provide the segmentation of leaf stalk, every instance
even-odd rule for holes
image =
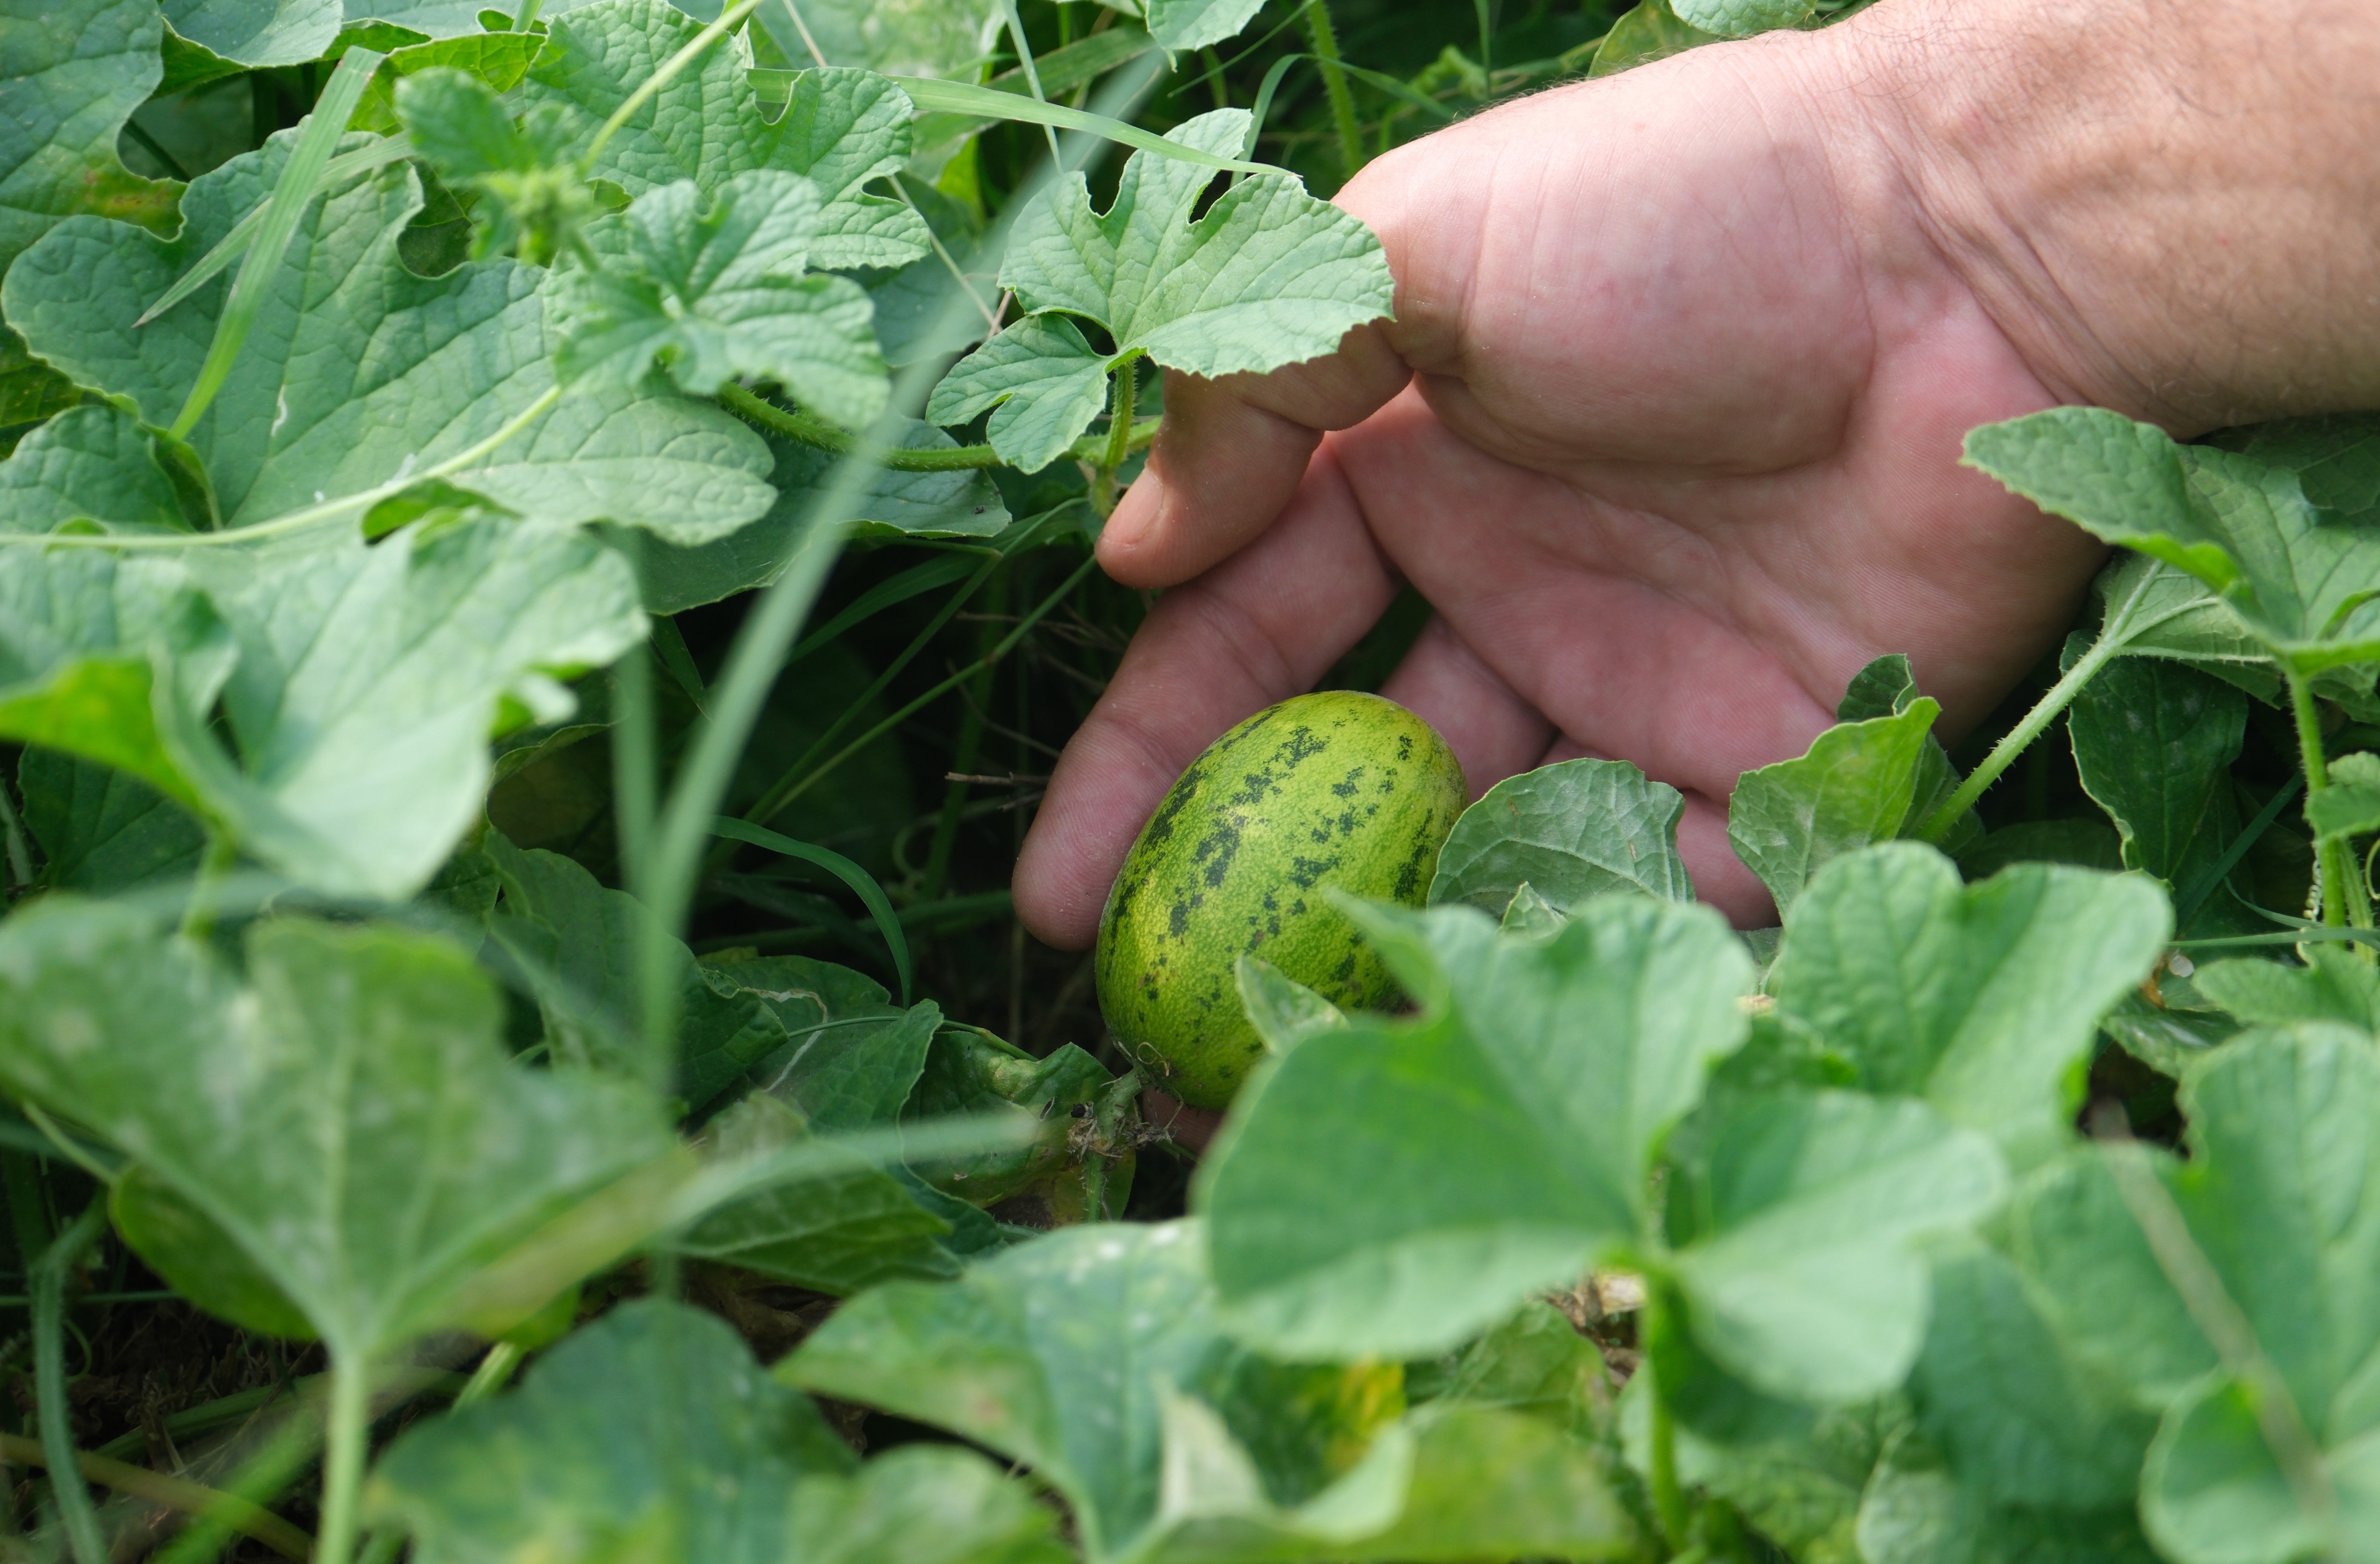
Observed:
[[[2350,842],[2344,836],[2324,836],[2316,833],[2316,852],[2321,920],[2333,927],[2373,927],[2372,914],[2362,878],[2357,871]],[[2290,695],[2292,713],[2300,743],[2301,766],[2305,782],[2305,814],[2311,830],[2316,816],[2315,803],[2329,785],[2318,709],[2309,676],[2285,662],[2282,666]]]
[[[1916,839],[1937,846],[1990,786],[2015,762],[2079,695],[2094,676],[2135,637],[2159,621],[2134,624],[2134,617],[2155,576],[2145,573],[2123,603],[2111,607],[2099,637],[2082,656],[1989,753],[1982,763],[1919,828]]]
[[[110,1556],[77,1459],[69,1421],[64,1355],[64,1293],[69,1273],[99,1234],[104,1222],[106,1195],[103,1189],[34,1263],[31,1291],[38,1425],[58,1511],[77,1564],[108,1564]]]
[[[357,1541],[358,1499],[370,1425],[370,1386],[368,1367],[342,1354],[332,1365],[317,1560],[319,1564],[349,1564]]]

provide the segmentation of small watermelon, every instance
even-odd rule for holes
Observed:
[[[1111,892],[1100,927],[1095,966],[1104,1017],[1151,1084],[1196,1108],[1226,1106],[1263,1051],[1243,1011],[1234,978],[1235,957],[1250,952],[1344,1008],[1380,1007],[1398,994],[1392,977],[1324,890],[1422,905],[1441,848],[1468,797],[1461,764],[1432,727],[1391,701],[1365,693],[1324,692],[1293,698],[1251,716],[1219,739],[1177,781],[1138,837]]]

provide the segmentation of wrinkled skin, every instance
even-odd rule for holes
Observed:
[[[2189,433],[2255,409],[2256,387],[2209,382],[2193,403],[2163,398],[2209,356],[2204,335],[2157,358],[2176,312],[2125,281],[2178,188],[2255,201],[2258,175],[2228,107],[2219,155],[2175,146],[2167,77],[2145,67],[2107,114],[2133,113],[2143,152],[2066,100],[2125,76],[2075,56],[2150,47],[2124,18],[2007,28],[1999,77],[1970,58],[1936,79],[1924,2],[1889,1],[1841,28],[1718,46],[1519,102],[1411,145],[1370,165],[1338,199],[1380,236],[1398,283],[1395,321],[1352,332],[1337,356],[1262,377],[1168,382],[1166,431],[1099,543],[1100,564],[1122,583],[1167,589],[1058,768],[1014,876],[1019,915],[1050,944],[1088,945],[1114,871],[1173,776],[1232,721],[1311,685],[1410,581],[1438,614],[1383,691],[1437,725],[1461,757],[1475,795],[1507,775],[1577,754],[1624,758],[1687,795],[1680,843],[1700,895],[1746,927],[1774,920],[1768,897],[1727,845],[1725,804],[1740,772],[1802,753],[1864,662],[1905,650],[1951,739],[1981,719],[2070,624],[2102,550],[1957,462],[1966,430],[2067,401],[2100,402]],[[2095,210],[2035,219],[2026,184],[1970,175],[1996,159]],[[2300,378],[2277,411],[2355,394]],[[2207,262],[2173,283],[2216,294],[2240,282]],[[2092,312],[2090,288],[2140,305]],[[2086,154],[2058,127],[2067,119],[2095,137]]]

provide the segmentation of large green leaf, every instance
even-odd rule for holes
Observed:
[[[0,273],[58,222],[83,213],[170,230],[178,186],[135,176],[119,161],[115,146],[122,126],[156,87],[162,73],[159,53],[163,32],[156,6],[141,0],[8,0],[0,8]]]
[[[1803,757],[1746,772],[1739,780],[1729,808],[1729,837],[1738,855],[1763,880],[1788,918],[1803,888],[1825,864],[1847,853],[1899,836],[1920,803],[1939,703],[1919,697],[1894,714],[1840,722],[1818,736]]]
[[[627,1558],[616,1550],[630,1536],[651,1546],[632,1556],[650,1559],[783,1560],[787,1555],[788,1499],[797,1480],[811,1474],[848,1475],[858,1463],[808,1398],[773,1383],[735,1334],[717,1317],[666,1300],[624,1303],[535,1364],[519,1390],[417,1427],[386,1454],[366,1497],[370,1508],[413,1533],[417,1558],[451,1561]]]
[[[2163,660],[2127,657],[2105,666],[2079,694],[2067,714],[2070,741],[2083,788],[2116,822],[2122,838],[2124,867],[2146,871],[2176,888],[2192,884],[2221,857],[2239,826],[2228,771],[2243,743],[2248,700],[2238,689],[2189,667]]]
[[[1642,0],[1617,19],[1597,48],[1587,74],[1595,78],[1609,76],[1711,42],[1722,41],[1722,34],[1706,31],[1681,19],[1668,0]]]
[[[229,378],[189,436],[225,525],[243,524],[376,487],[472,448],[528,410],[552,387],[540,271],[505,261],[469,262],[434,280],[414,276],[398,253],[398,238],[422,202],[417,177],[404,162],[342,176],[308,205],[284,261],[285,284],[269,295]],[[186,224],[173,243],[132,236],[99,217],[70,218],[27,252],[0,285],[0,305],[34,350],[81,384],[112,396],[154,429],[173,422],[205,358],[228,280],[220,277],[158,320],[135,327],[142,311],[271,191],[294,141],[290,131],[196,181],[183,201]],[[767,451],[748,430],[718,409],[665,393],[613,393],[569,397],[516,437],[451,479],[526,515],[558,521],[610,520],[650,527],[674,541],[700,542],[737,528],[768,508]]]
[[[2380,656],[2380,609],[2371,595],[2380,585],[2380,530],[2367,515],[2331,511],[2310,497],[2293,468],[2214,447],[2180,445],[2155,428],[2103,409],[2067,406],[1979,429],[1968,434],[1966,460],[2034,503],[2103,538],[2168,562],[2204,581],[2271,653],[2306,673]],[[2301,462],[2320,454],[2297,450]]]
[[[952,1223],[924,1208],[896,1176],[856,1160],[848,1170],[748,1197],[710,1213],[672,1243],[681,1253],[726,1264],[830,1294],[847,1295],[891,1279],[944,1279],[960,1274],[961,1261],[943,1239],[953,1231]],[[774,1097],[757,1093],[719,1117],[706,1134],[716,1156],[730,1159],[794,1145],[807,1131],[801,1115]]]
[[[1683,809],[1682,795],[1625,762],[1585,758],[1557,763],[1500,782],[1461,816],[1441,851],[1429,894],[1430,903],[1463,903],[1500,916],[1523,882],[1559,910],[1597,894],[1632,891],[1676,901],[1693,901],[1693,890],[1674,838]]]
[[[742,1341],[715,1316],[657,1299],[623,1304],[539,1361],[519,1391],[416,1427],[387,1453],[367,1492],[371,1509],[411,1532],[422,1564],[780,1564],[794,1559],[863,1564],[1062,1564],[1051,1514],[978,1456],[949,1449],[905,1449],[861,1468],[807,1397],[771,1383]]]
[[[2143,1481],[2143,1511],[2152,1540],[2180,1564],[2289,1560],[2323,1551],[2342,1561],[2380,1558],[2380,1404],[2371,1390],[2380,1376],[2380,1158],[2373,1154],[2374,1116],[2380,1114],[2380,1065],[2367,1033],[2316,1022],[2245,1035],[2192,1067],[2180,1093],[2192,1152],[2187,1164],[2155,1152],[2119,1151],[2143,1161],[2132,1199],[2104,1156],[2080,1152],[2029,1191],[2016,1211],[2017,1256],[2033,1280],[2035,1303],[2077,1355],[2114,1375],[2142,1403],[2165,1414]],[[2249,1408],[2251,1396],[2286,1396],[2320,1456],[2313,1480],[2336,1508],[2336,1533],[2302,1505]],[[2252,1390],[2232,1376],[2240,1347],[2218,1355],[2197,1323],[2228,1315],[2272,1370],[2275,1385]],[[2159,1227],[2164,1252],[2192,1289],[2186,1300],[2145,1237],[2143,1219]]]
[[[1597,1257],[1636,1244],[1646,1222],[1646,1180],[1664,1134],[1699,1098],[1706,1069],[1742,1042],[1747,1024],[1736,1000],[1752,987],[1752,962],[1720,918],[1706,909],[1637,896],[1583,902],[1548,939],[1511,937],[1472,907],[1439,907],[1424,915],[1367,909],[1366,931],[1427,1013],[1417,1024],[1365,1017],[1310,1037],[1250,1083],[1200,1173],[1196,1204],[1210,1216],[1216,1281],[1238,1328],[1290,1354],[1421,1353],[1443,1350],[1508,1314],[1532,1292],[1572,1280]]]
[[[157,714],[182,702],[201,710],[212,704],[237,654],[231,634],[176,564],[152,557],[119,558],[91,550],[43,552],[18,545],[0,550],[0,735],[69,752],[126,771],[181,803],[196,805],[199,794],[167,751],[158,731]],[[152,691],[152,665],[168,670],[164,691]]]
[[[486,740],[507,703],[555,721],[572,709],[569,695],[548,675],[603,664],[640,638],[644,626],[625,562],[582,531],[479,516],[431,528],[409,527],[370,548],[350,536],[298,542],[237,556],[221,550],[196,553],[192,568],[235,633],[240,655],[223,696],[238,754],[237,765],[196,724],[203,709],[181,703],[169,744],[203,800],[255,855],[296,879],[333,891],[398,898],[427,881],[478,815],[492,775]]]
[[[882,409],[888,388],[865,294],[846,277],[804,273],[820,212],[816,186],[796,176],[761,168],[732,176],[706,193],[687,179],[649,190],[618,217],[591,226],[585,236],[601,266],[575,266],[560,274],[554,293],[558,367],[566,379],[595,376],[633,389],[659,361],[681,390],[712,396],[733,378],[779,382],[795,399],[839,424],[864,427]]]
[[[0,1075],[11,1089],[105,1136],[237,1246],[236,1265],[261,1275],[298,1307],[342,1361],[356,1364],[431,1329],[460,1326],[493,1335],[650,1235],[684,1165],[654,1102],[628,1085],[581,1073],[532,1073],[507,1061],[498,994],[461,950],[443,940],[387,928],[273,919],[249,933],[245,982],[203,948],[106,905],[53,903],[0,926]]]
[[[677,996],[679,1045],[675,1089],[696,1112],[709,1105],[756,1063],[784,1046],[788,1037],[773,1008],[733,978],[698,965],[687,947],[660,928],[643,904],[625,892],[604,888],[586,869],[566,856],[542,850],[523,851],[492,830],[483,844],[502,881],[504,912],[489,925],[499,942],[519,958],[524,976],[543,1014],[547,1040],[558,1060],[633,1073],[640,1065],[640,1020],[637,1000],[640,940],[657,937],[667,948],[670,978]]]
[[[1696,1353],[1760,1394],[1798,1402],[1842,1404],[1882,1394],[1899,1386],[1921,1347],[1930,1292],[1923,1242],[1982,1218],[2000,1202],[2006,1182],[2001,1160],[1983,1135],[1953,1126],[1920,1100],[1839,1092],[1778,1091],[1729,1097],[1701,1127],[1691,1155],[1675,1165],[1666,1217],[1676,1248],[1658,1267],[1674,1280]],[[1683,1385],[1675,1336],[1650,1343],[1662,1385]]]
[[[74,522],[94,522],[110,530],[187,530],[188,525],[172,482],[154,459],[150,436],[131,418],[112,407],[87,405],[64,411],[27,434],[0,467],[0,530],[46,532]]]
[[[2170,934],[2170,908],[2156,889],[2139,879],[2046,865],[2017,865],[1973,887],[1962,885],[1955,867],[1930,847],[1895,843],[1840,858],[1820,872],[1798,903],[1767,987],[1784,1014],[1811,1027],[1824,1042],[1853,1061],[1866,1090],[1924,1097],[1949,1120],[1992,1135],[2020,1166],[2056,1150],[2103,1016],[2151,970]]]
[[[1856,1564],[2150,1564],[2158,1558],[2143,1536],[2132,1502],[2085,1511],[2001,1503],[1961,1474],[1929,1439],[1911,1429],[1892,1442],[1870,1476],[1858,1510],[1855,1531]]]
[[[156,880],[186,877],[196,868],[204,843],[202,828],[191,815],[125,772],[41,748],[25,749],[18,772],[26,828],[39,843],[44,858],[43,881],[49,888],[103,895]]]
[[[1911,1379],[1919,1421],[1960,1482],[1991,1503],[2083,1513],[2130,1508],[2154,1425],[2106,1376],[2072,1359],[2028,1296],[2015,1266],[1997,1253],[1979,1247],[1941,1258],[1933,1268],[1933,1309],[1925,1342]]]
[[[187,60],[177,63],[176,76],[184,80],[249,69],[297,65],[320,59],[331,46],[342,26],[341,0],[166,0],[164,17],[185,49],[194,46],[213,58],[203,63]]]
[[[938,1425],[1030,1466],[1069,1499],[1087,1558],[1104,1560],[1466,1559],[1485,1557],[1600,1558],[1624,1551],[1633,1540],[1599,1479],[1590,1449],[1527,1414],[1461,1408],[1399,1420],[1402,1398],[1394,1366],[1294,1367],[1257,1357],[1222,1333],[1204,1268],[1196,1223],[1090,1227],[1058,1232],[977,1266],[953,1285],[893,1284],[851,1302],[778,1369],[792,1383]]]
[[[1084,176],[1069,174],[1018,218],[999,278],[1027,313],[953,369],[929,399],[929,417],[953,426],[995,409],[989,436],[1004,461],[1030,471],[1047,465],[1087,429],[1099,409],[1104,375],[1118,363],[1145,356],[1166,367],[1202,376],[1268,370],[1333,352],[1347,330],[1389,313],[1394,286],[1378,241],[1357,220],[1311,197],[1287,176],[1244,178],[1194,222],[1190,219],[1212,171],[1139,152],[1128,162],[1108,212],[1094,212]],[[1217,155],[1237,156],[1251,120],[1245,110],[1217,110],[1170,131],[1168,139]],[[1096,353],[1066,315],[1101,326],[1113,346]]]
[[[502,6],[490,6],[478,0],[345,0],[345,15],[347,25],[359,28],[374,21],[385,22],[433,39],[452,38],[482,32],[481,17],[492,10],[501,10]],[[536,13],[540,20],[580,7],[587,0],[544,0]]]
[[[787,107],[773,119],[765,117],[735,50],[714,47],[631,117],[600,151],[587,172],[619,184],[633,198],[685,179],[710,195],[735,175],[765,169],[810,177],[825,204],[810,250],[811,263],[827,268],[898,267],[929,253],[927,224],[907,205],[868,190],[869,183],[899,171],[910,153],[912,105],[895,85],[866,70],[832,68],[795,73]],[[638,87],[699,31],[700,24],[661,0],[600,0],[553,19],[546,44],[518,92],[523,103],[553,114],[560,145],[579,148]]]

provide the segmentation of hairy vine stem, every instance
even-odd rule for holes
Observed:
[[[1352,180],[1365,162],[1360,131],[1335,30],[1325,0],[1308,0],[1304,12],[1330,104],[1346,177]]]
[[[2368,929],[2373,927],[2372,912],[2363,877],[2358,872],[2350,843],[2345,836],[2323,834],[2315,828],[2320,919],[2331,927]],[[2311,829],[2316,814],[2315,803],[2330,785],[2322,739],[2319,709],[2307,675],[2284,664],[2305,783],[2305,814]]]

